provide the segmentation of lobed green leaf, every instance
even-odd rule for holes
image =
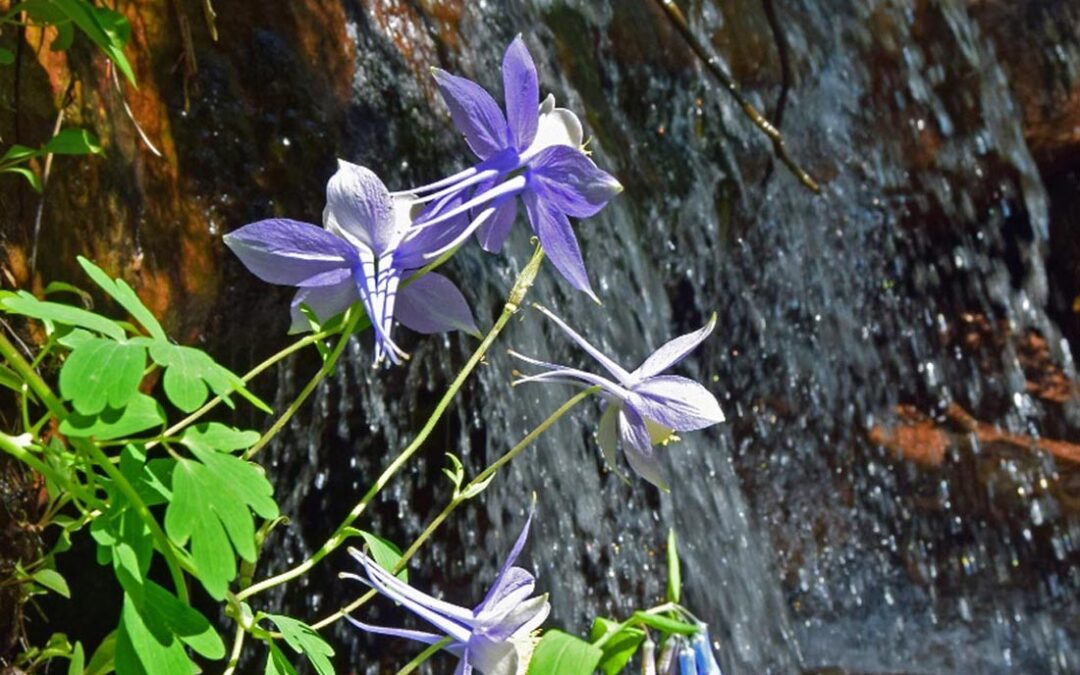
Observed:
[[[265,666],[264,675],[298,675],[296,670],[282,651],[274,642],[268,643],[269,649],[267,661]]]
[[[303,653],[319,675],[333,675],[335,671],[329,657],[334,655],[334,650],[316,631],[306,624],[290,617],[281,615],[267,614],[266,618],[273,622],[281,633],[286,643],[297,652]]]
[[[166,334],[161,326],[150,310],[146,308],[132,288],[123,279],[114,279],[108,276],[102,269],[86,258],[79,256],[77,259],[80,265],[96,284],[119,304],[146,329],[155,340],[167,341]]]
[[[163,409],[153,398],[137,392],[124,409],[119,410],[107,408],[97,415],[90,416],[74,413],[61,422],[59,429],[64,435],[78,437],[94,437],[100,441],[112,440],[129,436],[164,424],[166,419]]]
[[[83,415],[97,415],[107,408],[122,409],[139,393],[138,389],[146,364],[146,349],[140,345],[95,337],[80,342],[71,352],[63,364],[59,378],[60,392],[63,399],[71,401],[75,411]]]
[[[358,535],[363,538],[373,558],[379,566],[392,574],[395,568],[401,560],[402,554],[400,548],[390,541],[382,537],[366,531],[357,530]],[[408,568],[403,568],[396,576],[402,580],[408,583]]]
[[[235,554],[252,563],[256,557],[255,529],[251,511],[269,520],[278,516],[278,508],[272,497],[273,490],[259,466],[206,447],[185,437],[184,441],[196,458],[179,460],[172,473],[172,498],[166,511],[165,530],[169,537],[180,546],[185,546],[190,539],[192,560],[201,582],[211,596],[219,600],[224,598],[229,584],[237,574]]]

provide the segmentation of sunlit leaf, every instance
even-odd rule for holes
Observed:
[[[166,368],[163,383],[166,394],[171,402],[185,412],[192,412],[205,402],[210,390],[228,402],[227,396],[235,391],[264,411],[271,412],[268,406],[248,391],[241,378],[219,364],[203,351],[195,348],[176,345],[163,340],[147,341],[134,340],[140,344],[149,343],[151,359]]]
[[[42,568],[34,573],[31,578],[38,584],[66,598],[71,598],[69,586],[63,576],[55,570],[46,568]]]
[[[357,532],[364,540],[372,557],[380,567],[392,573],[401,560],[402,554],[400,548],[388,540],[372,533],[361,530]],[[396,575],[404,581],[408,582],[408,568],[404,568]]]
[[[273,622],[281,633],[286,643],[296,651],[304,654],[319,675],[333,675],[335,671],[329,657],[333,656],[335,652],[332,648],[316,631],[306,624],[290,617],[280,615],[268,614],[266,618]]]
[[[268,656],[264,672],[264,675],[297,675],[297,671],[279,647],[275,643],[270,643]]]
[[[637,621],[648,626],[665,633],[673,633],[687,635],[695,635],[699,630],[697,626],[674,619],[656,614],[650,614],[639,611],[633,614],[632,618]]]
[[[679,603],[681,599],[681,571],[677,545],[677,537],[673,528],[669,528],[667,543],[667,598],[669,602],[675,603]]]
[[[528,675],[591,675],[596,670],[603,655],[602,651],[586,641],[557,630],[547,630],[539,642],[529,664]]]
[[[195,443],[211,449],[227,452],[249,448],[260,439],[260,433],[249,430],[241,430],[216,422],[202,423],[186,429],[183,435],[184,442],[188,444]]]
[[[102,269],[86,258],[79,256],[77,259],[80,265],[96,284],[117,302],[157,340],[168,341],[165,332],[153,314],[147,309],[133,289],[124,280],[110,278]]]
[[[272,497],[273,489],[258,466],[233,456],[184,440],[196,459],[179,459],[172,475],[173,497],[166,511],[165,529],[169,537],[180,546],[185,546],[190,539],[192,560],[201,582],[211,596],[219,600],[224,598],[228,585],[237,574],[235,554],[248,561],[254,561],[256,553],[254,524],[251,511],[266,519],[277,518],[278,508]]]
[[[60,424],[60,432],[68,436],[93,437],[100,441],[112,440],[129,436],[164,424],[166,418],[161,406],[152,398],[139,393],[132,398],[123,410],[107,408],[97,415],[89,416],[73,413]]]
[[[92,312],[65,304],[39,300],[25,291],[21,291],[16,294],[5,295],[0,300],[0,308],[10,313],[22,315],[41,320],[46,320],[74,327],[84,328],[119,341],[125,338],[124,330],[113,321]]]
[[[146,364],[146,350],[140,345],[103,338],[94,338],[81,343],[69,354],[60,372],[59,384],[62,397],[71,401],[76,411],[83,415],[96,415],[107,407],[121,409],[137,394]]]
[[[84,675],[104,675],[114,671],[115,667],[114,663],[117,632],[113,631],[101,642],[91,657],[89,662],[86,667]]]
[[[646,635],[643,630],[629,626],[624,628],[614,635],[608,638],[602,647],[603,654],[599,667],[607,675],[614,675],[621,672],[645,639]],[[594,643],[619,626],[618,622],[603,617],[599,617],[594,620],[589,639]]]
[[[76,642],[72,651],[68,669],[68,675],[83,675],[85,666],[85,655],[81,642]]]

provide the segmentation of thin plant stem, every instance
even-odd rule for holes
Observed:
[[[431,645],[423,651],[403,667],[397,671],[396,675],[408,675],[411,673],[437,653],[452,642],[451,637],[447,637]]]
[[[516,445],[493,462],[474,478],[462,489],[457,490],[454,496],[411,545],[402,554],[400,559],[392,571],[393,575],[400,572],[453,511],[462,503],[479,493],[478,488],[482,485],[502,467],[527,448],[543,433],[559,419],[590,395],[598,392],[602,388],[594,386],[580,392],[567,401],[528,434]],[[368,602],[377,594],[371,590],[344,607],[313,624],[312,628],[319,630],[346,616]]]
[[[327,541],[310,557],[291,569],[257,583],[237,594],[237,599],[241,600],[299,577],[315,566],[321,560],[341,546],[349,537],[348,529],[366,510],[368,505],[382,489],[408,462],[428,438],[472,372],[481,361],[502,330],[519,308],[534,281],[544,258],[543,249],[538,245],[533,256],[518,276],[502,312],[492,328],[456,377],[417,436],[391,463],[347,515]]]
[[[223,671],[223,675],[233,675],[238,665],[247,633],[247,631],[242,623],[238,622],[229,658],[226,669]]]
[[[332,372],[340,356],[352,335],[353,331],[362,317],[366,317],[365,313],[360,311],[358,306],[354,305],[349,311],[339,338],[333,349],[325,359],[321,367],[282,414],[260,438],[257,442],[244,452],[244,459],[249,460],[263,448],[291,419],[322,380]]]
[[[88,457],[104,471],[130,502],[135,511],[148,527],[152,536],[164,558],[180,600],[188,604],[188,594],[183,574],[183,567],[173,548],[172,544],[143,500],[128,480],[112,463],[102,450],[91,440],[71,437],[70,441],[73,447]],[[69,412],[51,389],[4,335],[0,332],[0,354],[31,388],[59,422],[67,418]]]

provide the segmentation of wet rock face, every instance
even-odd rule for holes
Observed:
[[[1076,553],[1056,551],[1055,524],[1075,530],[1080,478],[1065,464],[1080,437],[1067,409],[1074,387],[1051,331],[1012,330],[989,276],[1006,289],[1030,288],[1038,306],[1043,247],[1053,315],[1075,346],[1080,338],[1080,202],[1077,8],[1069,1],[970,0],[966,6],[927,0],[840,3],[786,0],[682,3],[696,33],[711,44],[763,113],[783,118],[797,156],[832,192],[824,202],[794,188],[653,2],[473,3],[431,0],[214,0],[216,43],[199,0],[134,0],[120,4],[133,25],[132,59],[140,89],[116,85],[106,62],[84,44],[61,56],[40,48],[41,34],[4,32],[0,46],[20,45],[18,67],[0,69],[0,138],[32,145],[46,140],[62,107],[67,121],[94,129],[107,147],[103,157],[58,159],[43,202],[14,178],[0,176],[0,280],[37,291],[53,278],[84,283],[73,258],[85,254],[130,281],[178,340],[199,342],[240,371],[284,342],[286,289],[268,287],[251,278],[221,247],[221,233],[275,214],[318,223],[335,154],[380,167],[394,186],[433,178],[465,159],[426,73],[436,63],[498,86],[499,46],[530,26],[544,83],[582,112],[599,148],[627,188],[622,214],[581,230],[603,279],[656,281],[657,302],[624,290],[615,300],[673,325],[623,331],[653,346],[671,331],[696,327],[719,302],[724,334],[701,363],[730,394],[732,450],[718,440],[707,451],[732,454],[750,504],[770,534],[754,532],[777,557],[791,614],[808,622],[862,609],[834,599],[861,580],[846,557],[899,534],[879,561],[923,594],[991,600],[999,564],[1015,541],[1022,572],[1003,571],[1009,585],[1028,591],[1042,582],[1033,571],[1044,558],[1063,578]],[[436,369],[393,372],[372,385],[366,361],[341,377],[304,423],[274,450],[281,490],[310,521],[280,555],[302,555],[357,479],[378,469],[382,451],[414,427],[460,353],[424,352]],[[460,525],[435,560],[454,561],[500,522],[496,496],[490,511]],[[381,524],[394,527],[403,504],[419,513],[444,495],[418,477],[419,487],[384,504]],[[607,551],[588,570],[590,583],[617,568],[638,601],[650,583],[625,569],[631,556]],[[336,569],[277,599],[311,612],[309,597],[335,598]],[[628,514],[604,527],[634,531],[660,499],[650,495],[632,512],[627,495],[607,488]],[[738,634],[738,582],[723,576],[724,597],[711,607]],[[1033,486],[1055,510],[1024,539],[1031,502],[1015,492]],[[742,673],[796,662],[746,646]],[[469,433],[479,455],[489,432],[464,419],[448,424],[446,439]],[[1009,376],[1036,402],[1030,420],[1012,412]],[[690,550],[711,574],[740,566],[726,547],[711,559]],[[460,264],[490,307],[498,302],[468,257]],[[1049,245],[1039,232],[1041,187],[1032,156],[1049,195]],[[701,501],[716,522],[737,520],[732,511],[716,514],[712,485]],[[11,486],[2,492],[22,509],[33,497]],[[586,424],[563,444],[585,452]],[[938,364],[938,381],[915,367],[917,359]],[[297,384],[284,373],[279,394],[287,397]],[[972,550],[982,566],[976,575],[963,562]],[[768,571],[732,573],[761,583]],[[320,476],[327,490],[297,487]],[[442,448],[434,448],[427,468],[440,466]],[[572,480],[553,468],[543,479]],[[346,454],[359,463],[339,470]]]

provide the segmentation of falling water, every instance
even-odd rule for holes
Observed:
[[[541,70],[542,88],[584,115],[595,159],[628,187],[600,216],[576,226],[602,309],[546,271],[530,294],[631,367],[668,337],[696,328],[715,310],[720,328],[680,372],[707,381],[728,413],[729,424],[689,435],[663,452],[673,491],[663,495],[637,479],[627,486],[605,468],[592,436],[599,411],[589,402],[561,421],[476,500],[458,511],[413,566],[413,581],[464,603],[478,598],[519,529],[533,493],[540,499],[529,554],[555,609],[550,623],[582,634],[596,614],[618,616],[663,600],[665,531],[674,526],[682,542],[686,604],[711,625],[725,673],[863,672],[868,673],[1079,672],[1080,645],[1075,609],[1078,522],[1052,489],[1063,469],[1036,451],[1003,458],[962,434],[936,468],[921,468],[870,440],[874,429],[889,429],[898,404],[909,405],[942,424],[951,403],[1015,435],[1077,436],[1080,420],[1071,401],[1057,415],[1027,389],[1020,337],[1037,332],[1066,376],[1074,376],[1069,348],[1046,313],[1047,200],[999,60],[962,3],[865,0],[775,2],[793,76],[782,124],[792,151],[825,186],[815,197],[770,160],[770,147],[666,25],[651,2],[471,2],[451,27],[440,2],[424,2],[424,22],[402,3],[386,0],[374,12],[347,4],[356,48],[355,100],[342,155],[379,168],[396,187],[429,180],[461,167],[466,154],[426,82],[400,54],[470,75],[497,92],[502,48],[521,31]],[[371,370],[369,336],[361,336],[311,407],[271,448],[285,513],[298,514],[262,571],[279,570],[310,552],[420,424],[475,343],[464,337],[408,338],[413,360],[392,373]],[[512,389],[507,347],[561,363],[586,361],[532,310],[517,316],[429,444],[360,525],[403,543],[416,536],[449,497],[442,453],[457,453],[473,473],[506,450],[569,396],[570,390],[537,386]],[[717,46],[759,109],[775,113],[780,67],[776,41],[760,0],[693,4],[688,13],[695,34]],[[488,326],[531,247],[523,225],[500,257],[466,249],[448,267]],[[298,616],[320,616],[360,593],[334,576],[350,562],[341,554],[309,579],[274,598]],[[357,672],[382,673],[401,651],[339,625],[331,634]],[[313,365],[306,360],[280,374],[280,403],[289,400]],[[984,322],[1001,342],[965,349],[959,336]],[[373,620],[401,621],[398,611],[378,603],[363,614]]]

